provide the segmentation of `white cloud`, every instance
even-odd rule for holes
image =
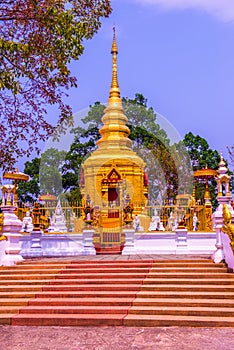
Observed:
[[[136,2],[141,3],[147,5],[157,5],[165,10],[182,9],[187,9],[191,8],[203,10],[215,16],[224,21],[230,21],[234,20],[234,0],[133,0]]]

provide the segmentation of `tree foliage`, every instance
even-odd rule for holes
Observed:
[[[130,99],[125,97],[122,98],[123,107],[126,115],[128,119],[128,124],[131,128],[130,138],[137,141],[133,135],[134,128],[139,126],[147,132],[152,134],[157,138],[159,143],[162,142],[166,145],[169,145],[169,140],[165,131],[161,129],[157,121],[157,117],[152,107],[147,107],[147,100],[141,93],[136,93],[134,99]],[[135,144],[137,147],[137,142]]]
[[[62,183],[62,167],[65,161],[66,151],[59,151],[54,148],[49,148],[42,154],[41,158],[35,158],[31,161],[28,161],[25,163],[24,172],[30,176],[30,180],[27,182],[20,182],[18,190],[19,199],[22,204],[27,202],[31,203],[35,202],[38,198],[40,194],[44,194],[49,193],[57,196],[63,192]]]
[[[0,158],[0,167],[8,168],[14,164],[15,158],[26,154],[29,155],[36,146],[38,140],[44,140],[54,131],[55,127],[46,117],[47,111],[46,106],[55,105],[59,111],[57,120],[62,129],[71,122],[71,108],[64,101],[63,97],[67,89],[77,86],[76,78],[72,76],[69,67],[70,60],[78,60],[84,49],[83,43],[84,39],[90,39],[97,31],[101,24],[100,20],[103,16],[107,17],[111,13],[110,0],[94,0],[88,1],[76,0],[3,0],[0,3],[0,137],[1,141]],[[58,127],[56,131],[62,131]]]
[[[183,141],[187,149],[191,159],[194,172],[195,171],[207,167],[212,169],[217,170],[219,165],[220,160],[220,156],[217,150],[212,150],[209,145],[207,141],[199,135],[194,135],[191,131],[185,135],[185,136]],[[196,179],[195,190],[196,188],[196,199],[203,199],[205,191],[205,179]],[[213,205],[216,206],[217,187],[215,179],[209,179],[209,188]]]
[[[62,168],[65,161],[66,153],[65,151],[59,151],[54,148],[49,148],[43,153],[41,157],[40,168],[40,175],[39,179],[40,183],[40,194],[44,194],[48,193],[57,196],[62,193],[63,189],[62,184]]]
[[[92,125],[92,128],[91,125],[87,131],[81,128],[76,129],[73,143],[71,144],[69,152],[67,152],[64,165],[62,170],[63,176],[63,189],[66,194],[66,198],[71,202],[77,201],[81,201],[81,195],[79,185],[81,166],[84,161],[91,153],[96,147],[96,142],[99,137],[99,132],[97,127]]]
[[[19,182],[18,185],[18,193],[19,201],[22,203],[32,203],[36,201],[40,193],[39,176],[40,163],[41,159],[39,158],[35,158],[31,160],[33,161],[27,161],[25,164],[24,169],[24,173],[28,174],[30,176],[30,180],[27,182]]]
[[[233,145],[229,147],[227,147],[228,151],[229,159],[230,157],[230,162],[233,168],[234,168],[234,145]]]
[[[192,163],[193,169],[194,171],[200,169],[207,167],[213,169],[218,169],[219,162],[220,160],[220,156],[217,150],[212,150],[209,146],[208,142],[203,138],[198,135],[195,136],[192,132],[188,132],[185,136],[183,141],[189,153]]]

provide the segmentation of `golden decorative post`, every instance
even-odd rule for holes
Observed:
[[[90,197],[91,196],[87,195],[86,201],[82,209],[83,209],[84,214],[83,216],[84,222],[85,222],[87,226],[91,226],[92,222],[93,224],[93,220],[94,208],[92,206],[92,201],[91,203]]]
[[[217,175],[217,171],[212,169],[209,169],[207,166],[203,169],[201,169],[194,172],[194,177],[200,179],[205,180],[206,184],[206,188],[204,196],[205,204],[204,210],[204,214],[205,228],[204,226],[205,231],[213,231],[212,222],[212,207],[211,200],[208,183],[208,180],[215,177]]]
[[[230,193],[230,181],[231,177],[232,176],[228,175],[228,169],[226,166],[226,164],[223,158],[222,152],[220,152],[220,160],[219,167],[217,171],[216,182],[217,182],[218,190],[218,194],[217,199],[219,202],[219,198],[222,202],[222,197],[230,198],[231,201],[232,197]]]
[[[18,168],[16,168],[15,171],[9,172],[5,172],[3,175],[3,179],[9,179],[14,181],[14,187],[13,187],[11,192],[12,192],[14,196],[13,200],[7,199],[7,201],[6,205],[16,205],[14,206],[18,207],[18,198],[17,191],[18,185],[17,187],[17,182],[22,181],[27,181],[29,180],[29,176],[28,175],[18,171]]]
[[[39,204],[40,203],[36,202],[33,209],[32,213],[33,221],[33,226],[34,226],[33,230],[34,232],[36,231],[40,231],[40,218],[41,214],[40,211]]]
[[[3,226],[4,222],[4,215],[1,211],[0,216],[0,233],[2,233]]]
[[[206,166],[204,169],[196,170],[194,173],[194,177],[197,178],[204,180],[205,180],[206,184],[206,188],[204,196],[205,203],[209,204],[211,203],[210,200],[211,199],[209,190],[208,181],[209,179],[213,178],[217,175],[217,171],[212,169],[209,169],[206,164]]]

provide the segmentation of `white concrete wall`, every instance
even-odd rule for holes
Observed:
[[[208,254],[213,254],[215,250],[216,236],[215,232],[192,232],[187,234],[187,239],[186,246],[179,247],[176,238],[176,233],[164,232],[157,232],[155,233],[135,233],[135,239],[134,246],[132,250],[132,254]],[[82,234],[75,235],[71,234],[43,234],[41,237],[41,256],[61,256],[82,255],[84,246],[83,243],[83,238]],[[32,257],[33,251],[31,248],[31,239],[30,235],[25,235],[21,237],[22,247],[21,255],[24,257]],[[35,256],[39,256],[36,253]]]
[[[83,239],[82,235],[62,234],[43,234],[41,237],[41,256],[53,257],[54,256],[65,256],[80,255],[82,251],[83,247],[82,239]],[[33,249],[31,249],[31,239],[30,235],[24,235],[21,239],[22,246],[21,255],[26,258],[29,257],[33,257]],[[36,253],[35,256],[39,256]]]
[[[177,246],[176,237],[176,233],[168,233],[166,232],[162,233],[158,232],[154,233],[135,234],[135,250],[137,254],[146,254],[147,252],[151,254],[212,254],[215,250],[216,236],[216,232],[196,232],[187,234],[187,247],[181,248]]]

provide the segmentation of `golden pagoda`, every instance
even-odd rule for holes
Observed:
[[[122,208],[127,197],[135,209],[134,213],[139,213],[139,208],[143,208],[146,203],[148,190],[147,175],[145,172],[145,162],[132,150],[132,142],[129,138],[130,131],[126,124],[128,120],[124,113],[120,96],[120,92],[117,75],[117,57],[118,51],[116,41],[115,30],[111,52],[112,56],[112,79],[108,102],[102,121],[103,124],[99,131],[101,137],[97,142],[97,148],[85,161],[82,166],[83,171],[81,189],[84,198],[88,198],[92,201],[92,205],[102,208]],[[111,218],[111,214],[107,216]]]

